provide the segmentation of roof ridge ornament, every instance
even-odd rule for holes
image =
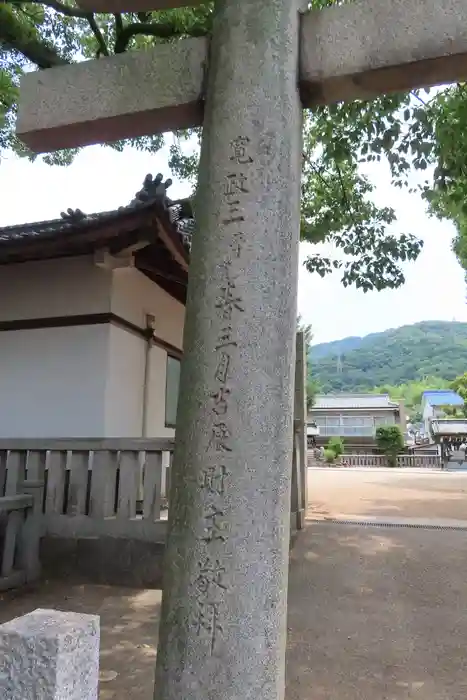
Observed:
[[[82,222],[87,216],[82,210],[78,208],[76,209],[68,208],[65,213],[63,210],[60,214],[61,218],[66,221],[73,224]]]
[[[167,196],[167,189],[171,186],[173,182],[170,178],[163,181],[163,175],[159,173],[154,177],[148,173],[144,179],[142,189],[137,192],[134,199],[132,200],[128,206],[137,206],[145,204],[151,201],[158,200],[162,203],[162,206],[166,209],[173,203]]]

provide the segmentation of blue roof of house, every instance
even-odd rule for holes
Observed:
[[[449,390],[432,390],[423,392],[423,399],[429,404],[433,406],[456,406],[464,404],[464,400],[456,392]]]

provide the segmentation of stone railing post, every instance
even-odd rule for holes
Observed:
[[[99,646],[99,616],[38,609],[28,614],[12,620],[0,626],[0,700],[86,700],[98,700]]]
[[[300,482],[300,500],[297,511],[297,529],[303,529],[308,502],[307,457],[307,396],[306,392],[307,370],[306,345],[305,336],[302,330],[296,334],[295,392],[294,393],[294,414],[296,422],[296,441],[299,447],[299,455],[298,474]]]

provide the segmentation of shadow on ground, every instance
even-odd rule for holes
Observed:
[[[99,700],[152,700],[161,591],[157,590],[137,590],[106,586],[81,585],[71,586],[58,582],[45,582],[35,589],[0,595],[0,623],[24,614],[40,607],[59,610],[98,614],[101,620],[100,688]]]
[[[425,700],[464,700],[467,692],[467,663],[465,649],[467,634],[467,617],[464,613],[467,605],[467,532],[372,528],[321,523],[309,525],[297,540],[290,561],[287,675],[287,700],[405,700],[410,697]]]
[[[467,532],[349,526],[310,522],[297,538],[291,557],[289,596],[286,700],[405,700],[412,698],[423,700],[465,700],[467,692],[467,659],[465,651],[467,636]],[[0,597],[0,623],[39,607],[100,614],[102,627],[100,700],[152,700],[160,598],[160,591],[146,590],[142,591],[100,586],[68,586],[62,583],[47,582],[38,589]]]

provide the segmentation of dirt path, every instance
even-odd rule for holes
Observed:
[[[289,604],[287,664],[287,700],[465,700],[467,692],[467,617],[464,612],[467,605],[467,532],[417,530],[402,528],[361,527],[312,522],[298,539],[292,554],[289,588]]]
[[[298,538],[291,555],[289,594],[286,700],[465,700],[467,693],[467,532],[351,526],[310,522]],[[43,582],[39,589],[0,598],[0,623],[39,607],[95,613],[101,616],[101,679],[99,700],[152,700],[161,591],[135,590],[98,586],[69,586],[64,583]],[[315,470],[308,475],[311,513],[322,518],[341,514],[394,515],[409,517],[454,517],[467,519],[467,475]]]
[[[309,516],[314,518],[341,517],[348,515],[362,515],[422,518],[445,518],[467,520],[467,473],[439,472],[425,470],[415,471],[336,469],[309,469],[308,480]]]

